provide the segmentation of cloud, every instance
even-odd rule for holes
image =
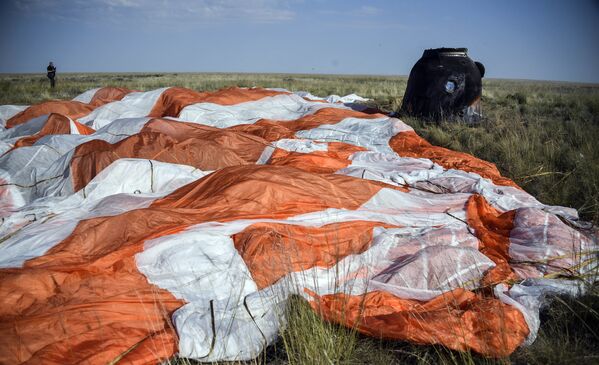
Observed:
[[[371,6],[362,6],[354,11],[353,14],[360,16],[373,16],[377,15],[381,13],[381,9]]]
[[[187,5],[188,11],[194,16],[205,19],[225,19],[258,21],[262,22],[291,20],[294,16],[294,12],[288,9],[286,1],[268,0],[249,0],[239,1],[235,0],[217,1],[203,0],[205,1],[184,1]]]
[[[130,0],[105,0],[104,3],[109,6],[114,7],[131,7],[136,8],[141,6],[141,2],[140,1]]]
[[[317,13],[326,16],[346,17],[359,18],[373,18],[382,15],[382,10],[378,8],[373,6],[363,6],[359,7],[340,7],[324,9],[320,9],[315,12]]]
[[[192,21],[213,23],[234,22],[279,22],[291,20],[295,17],[295,12],[291,8],[292,0],[71,0],[67,1],[47,0],[14,0],[15,7],[19,12],[31,15],[43,15],[58,19],[75,19],[84,20],[95,19],[130,20],[136,18],[140,18],[150,22],[179,21]]]

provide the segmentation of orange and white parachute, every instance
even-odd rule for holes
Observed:
[[[562,270],[582,272],[594,269],[598,237],[580,228],[575,209],[544,205],[501,174],[494,165],[470,155],[431,145],[399,119],[355,110],[359,96],[321,98],[280,89],[234,88],[205,93],[175,87],[139,92],[116,88],[93,89],[70,101],[50,101],[31,106],[0,106],[0,298],[0,363],[105,363],[120,359],[137,364],[152,364],[176,354],[204,361],[253,359],[275,340],[284,321],[283,308],[290,295],[301,295],[326,319],[351,326],[368,335],[467,350],[498,357],[508,355],[519,346],[534,341],[539,324],[539,309],[546,293],[579,294],[577,282],[553,278]]]

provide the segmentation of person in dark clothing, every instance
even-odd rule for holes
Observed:
[[[49,62],[49,64],[47,67],[47,76],[50,80],[51,85],[51,89],[55,87],[55,82],[56,68],[53,63],[54,62]]]

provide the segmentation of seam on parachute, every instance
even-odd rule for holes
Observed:
[[[60,175],[53,177],[38,181],[37,181],[32,185],[23,185],[15,183],[12,183],[0,184],[0,187],[8,186],[13,185],[22,188],[32,188],[36,187],[39,183],[41,183],[54,179],[62,177],[64,175]]]

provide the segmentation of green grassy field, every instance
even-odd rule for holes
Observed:
[[[575,207],[584,220],[599,224],[599,85],[530,81],[500,80],[483,80],[483,105],[484,120],[476,125],[452,122],[428,123],[412,118],[403,119],[433,144],[469,153],[496,164],[504,176],[508,176],[543,203]],[[599,364],[599,286],[591,286],[587,295],[581,298],[557,298],[542,314],[543,323],[537,340],[532,346],[519,349],[510,358],[496,360],[482,358],[473,354],[452,352],[436,346],[419,346],[362,337],[354,331],[323,322],[301,301],[292,301],[289,307],[291,324],[282,334],[279,342],[255,362],[261,363],[372,364],[503,363],[532,364]],[[387,112],[396,111],[400,106],[407,78],[396,76],[287,75],[279,74],[141,74],[59,74],[56,89],[51,90],[45,75],[0,75],[0,104],[30,104],[53,98],[68,99],[88,89],[103,86],[119,86],[140,90],[148,90],[164,86],[181,86],[198,90],[213,90],[230,86],[282,87],[294,91],[303,90],[322,96],[333,94],[343,95],[353,93],[373,99],[372,104]],[[187,363],[183,358],[172,362]]]

